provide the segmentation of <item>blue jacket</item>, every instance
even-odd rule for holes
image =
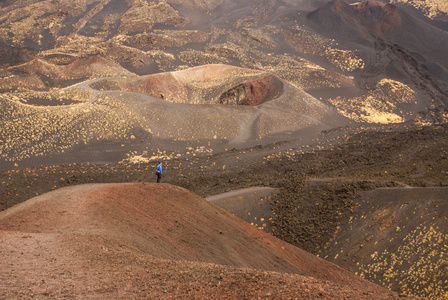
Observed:
[[[158,172],[162,174],[162,166],[163,165],[159,164],[157,166],[157,172]]]

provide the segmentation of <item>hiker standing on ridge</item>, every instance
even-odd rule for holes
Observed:
[[[162,162],[159,162],[156,168],[156,173],[155,173],[157,176],[157,183],[160,183],[162,175]]]

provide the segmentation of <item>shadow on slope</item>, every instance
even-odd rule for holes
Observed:
[[[419,106],[413,108],[414,111],[423,111],[435,106],[433,118],[439,122],[446,119],[437,112],[446,110],[448,104],[446,100],[448,93],[448,66],[446,60],[446,54],[448,47],[448,33],[412,16],[393,5],[377,1],[370,1],[348,4],[340,0],[334,0],[307,15],[308,21],[315,31],[339,41],[340,45],[361,51],[367,65],[359,73],[363,79],[358,81],[368,93],[376,89],[380,95],[386,91],[374,85],[387,78],[401,85],[405,84],[416,94]],[[353,98],[355,102],[368,102],[369,99]],[[369,95],[369,97],[378,99],[378,95]],[[339,107],[340,103],[332,103]],[[350,110],[342,109],[343,111],[350,112]],[[375,106],[372,102],[369,106]],[[403,113],[397,115],[403,116]]]
[[[272,205],[269,203],[273,193],[278,192],[278,189],[267,187],[252,187],[254,188],[239,189],[224,193],[206,197],[207,200],[229,212],[241,219],[269,233],[272,233],[271,225],[272,219]]]
[[[38,51],[33,49],[28,48],[24,48],[14,47],[10,46],[0,39],[0,67],[7,67],[24,63],[29,61],[33,59],[36,55]]]
[[[339,231],[322,252],[322,257],[361,275],[371,281],[397,292],[435,299],[445,299],[448,292],[448,252],[446,246],[448,242],[448,230],[445,213],[448,209],[448,188],[444,187],[434,188],[384,188],[363,192],[360,201],[356,202],[351,218],[342,223]]]
[[[394,5],[378,1],[373,1],[359,2],[352,4],[348,4],[340,0],[335,0],[330,2],[326,5],[312,12],[308,15],[308,19],[322,31],[327,34],[362,44],[367,45],[373,43],[379,40],[392,44],[397,44],[407,49],[426,56],[440,63],[447,67],[444,53],[448,46],[448,34],[441,30],[408,14]]]

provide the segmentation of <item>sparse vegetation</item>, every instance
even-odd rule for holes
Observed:
[[[447,298],[447,226],[440,207],[403,201],[400,208],[390,206],[384,195],[373,202],[361,197],[377,188],[446,188],[448,184],[448,84],[446,80],[448,42],[444,18],[448,8],[445,0],[403,0],[359,2],[351,1],[267,1],[180,0],[152,1],[67,0],[55,1],[2,1],[0,10],[0,211],[59,187],[90,183],[151,181],[154,161],[165,160],[164,181],[186,188],[204,197],[240,188],[266,186],[281,189],[272,199],[273,217],[262,222],[280,238],[397,292],[439,299]],[[228,274],[236,274],[257,283],[268,274],[215,268],[207,284],[232,290],[242,284]],[[188,290],[184,295],[175,281],[176,296],[195,295],[195,289],[202,289],[188,270],[177,277]],[[121,246],[112,251],[99,241],[100,249],[89,262],[126,257]],[[424,210],[417,222],[397,215],[414,203]],[[66,297],[44,289],[50,280],[35,283],[40,292],[29,297]],[[430,21],[407,14],[410,6],[438,21]],[[246,291],[248,296],[273,297],[269,290]],[[34,242],[27,234],[2,254],[20,249],[20,241]],[[118,278],[135,278],[125,269]],[[27,296],[27,287],[19,283],[16,287]],[[135,293],[149,289],[147,280]],[[100,294],[103,286],[88,287]],[[365,299],[375,299],[376,295],[364,293]],[[288,282],[284,275],[277,275],[283,283]],[[22,279],[1,273],[5,278]],[[297,288],[303,292],[308,283]],[[50,252],[46,260],[54,262]],[[131,261],[141,261],[137,254]],[[162,286],[159,295],[166,296]],[[387,233],[391,238],[378,238]]]

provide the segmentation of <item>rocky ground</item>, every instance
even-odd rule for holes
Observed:
[[[288,143],[238,150],[234,149],[218,155],[197,157],[181,160],[165,160],[163,181],[184,187],[202,196],[206,196],[246,187],[267,186],[281,190],[272,199],[273,218],[268,222],[275,236],[312,253],[323,256],[327,253],[336,253],[340,247],[351,247],[346,245],[327,247],[343,225],[350,219],[360,217],[354,209],[362,192],[382,187],[444,187],[448,186],[447,125],[426,127],[408,125],[400,128],[389,126],[349,133],[342,128],[335,131],[322,133],[325,138],[322,143],[316,143],[312,150],[308,147],[293,149]],[[105,165],[79,164],[52,166],[44,166],[16,171],[1,172],[3,208],[10,207],[32,197],[64,186],[103,182],[119,182],[154,181],[155,162],[147,164],[117,164]],[[414,289],[406,289],[406,293],[427,296],[432,294],[425,292],[425,286]],[[355,264],[344,264],[354,272],[360,271]],[[442,257],[447,254],[440,247]],[[331,141],[331,135],[340,137]],[[353,245],[353,250],[360,245]]]

